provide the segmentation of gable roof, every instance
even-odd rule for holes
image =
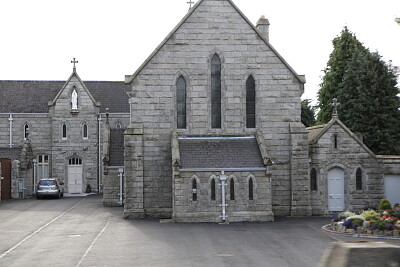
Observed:
[[[60,90],[67,83],[63,81],[18,81],[4,80],[0,82],[0,113],[49,113],[49,108],[48,103],[54,99]],[[107,108],[109,108],[111,113],[129,113],[130,109],[128,100],[129,98],[125,91],[127,87],[124,82],[102,81],[85,81],[83,82],[96,101],[100,102],[100,112],[105,113]]]
[[[180,167],[182,169],[223,169],[259,168],[265,168],[258,144],[254,136],[234,136],[230,137],[224,136],[208,136],[204,137],[179,137]]]
[[[338,117],[334,116],[328,124],[306,128],[308,132],[308,140],[310,144],[314,144],[335,124],[339,125],[347,134],[351,137],[368,153],[373,157],[376,158],[376,156],[354,133],[343,124]]]
[[[50,103],[49,101],[49,105],[54,105],[58,99],[59,97],[65,89],[66,87],[70,82],[73,77],[75,77],[79,80],[78,81],[82,86],[84,90],[85,90],[89,97],[92,101],[95,106],[100,106],[100,105],[94,98],[83,82],[80,78],[78,74],[76,72],[75,67],[73,71],[73,72],[69,78],[53,100]]]
[[[184,17],[178,24],[167,36],[136,71],[133,75],[125,75],[125,83],[130,84],[139,74],[147,65],[151,60],[161,49],[187,20],[196,10],[203,2],[209,0],[199,0],[195,5]],[[300,83],[305,84],[305,78],[297,74],[296,72],[277,51],[269,42],[265,37],[250,21],[238,7],[234,4],[232,0],[222,0],[229,2],[232,6],[247,23],[264,42],[275,54],[282,62],[294,75]]]

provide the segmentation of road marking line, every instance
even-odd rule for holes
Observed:
[[[66,211],[60,215],[55,218],[51,221],[41,227],[29,235],[25,237],[25,238],[15,245],[0,255],[0,259],[4,258],[7,255],[16,249],[25,242],[27,241],[42,230],[51,224],[64,215],[73,209],[77,206],[83,201],[86,199],[82,199],[82,200]]]
[[[82,263],[90,251],[93,247],[97,240],[102,234],[106,229],[109,224],[111,219],[110,218],[104,227],[96,237],[91,244],[84,254],[81,259],[76,266],[77,267],[79,267]]]

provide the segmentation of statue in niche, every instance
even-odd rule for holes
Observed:
[[[71,101],[72,109],[74,110],[78,109],[78,96],[76,90],[74,89],[72,93]]]

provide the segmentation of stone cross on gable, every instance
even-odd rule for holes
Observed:
[[[73,69],[75,72],[76,68],[76,63],[78,63],[78,62],[74,57],[72,62],[71,60],[71,63],[75,64],[73,65]]]
[[[338,113],[337,108],[340,104],[341,103],[338,103],[336,98],[335,99],[334,97],[333,102],[331,105],[333,107],[333,111],[332,116],[334,117],[338,117]]]
[[[189,10],[192,8],[192,4],[193,4],[195,3],[191,0],[190,0],[186,3],[190,5]]]

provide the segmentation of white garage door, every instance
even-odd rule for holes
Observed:
[[[389,200],[392,205],[396,203],[400,203],[400,175],[385,175],[385,197]]]

